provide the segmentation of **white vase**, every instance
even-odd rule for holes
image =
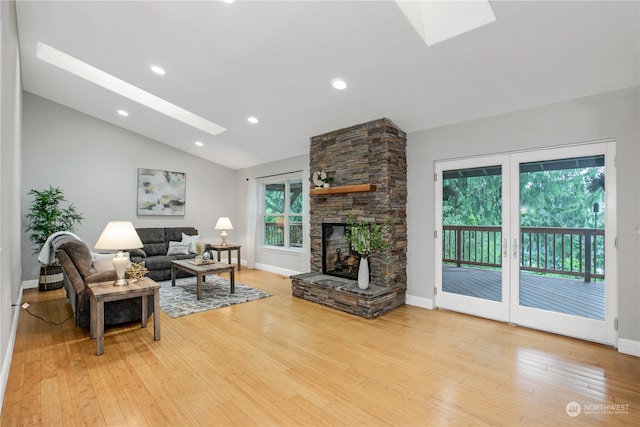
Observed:
[[[369,285],[369,265],[368,258],[362,257],[360,260],[358,272],[358,287],[363,290],[368,289]]]

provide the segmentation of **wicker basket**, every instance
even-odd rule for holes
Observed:
[[[63,271],[61,265],[42,265],[40,270],[39,283],[39,291],[46,291],[59,289],[64,286]]]

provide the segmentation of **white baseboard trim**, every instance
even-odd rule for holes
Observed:
[[[31,280],[27,280],[23,281],[22,286],[23,289],[27,289],[38,288],[39,286],[39,281],[38,279],[35,279]]]
[[[284,276],[288,277],[293,275],[302,274],[302,272],[286,269],[269,265],[256,263],[254,268],[270,272]]]
[[[12,322],[10,334],[6,352],[3,360],[2,369],[0,375],[0,402],[4,402],[4,398],[13,354],[17,332],[17,328],[20,310],[20,305],[12,307]],[[15,300],[18,305],[22,300],[24,283],[23,281],[23,286],[19,291],[18,298]],[[1,412],[1,405],[0,407],[0,414]]]
[[[638,357],[640,357],[640,341],[631,340],[622,338],[618,339],[618,352]]]
[[[421,297],[406,294],[406,304],[419,307],[428,309],[432,309],[434,308],[433,299]]]

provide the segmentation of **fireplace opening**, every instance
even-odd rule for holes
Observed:
[[[346,225],[339,223],[322,223],[322,269],[324,274],[355,280],[358,278],[358,269],[360,261],[360,255],[351,249],[349,242],[344,239]]]

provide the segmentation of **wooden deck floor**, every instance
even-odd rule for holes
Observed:
[[[604,282],[596,282],[586,283],[582,280],[540,276],[521,271],[520,282],[520,305],[601,320],[603,320],[605,312]],[[443,291],[497,301],[501,300],[501,275],[500,271],[448,266],[443,267]]]

